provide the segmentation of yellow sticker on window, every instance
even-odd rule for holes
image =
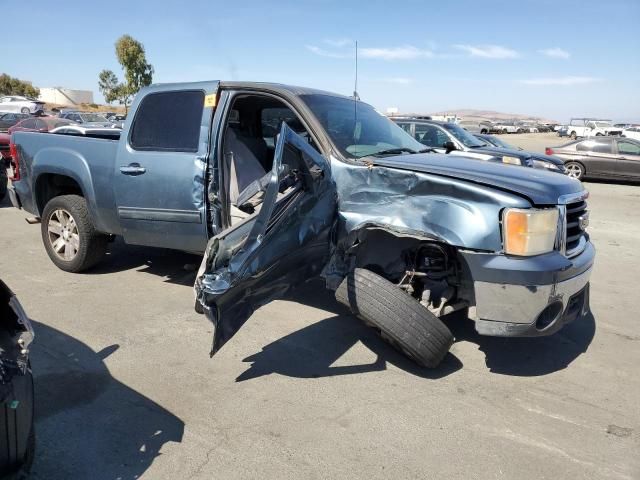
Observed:
[[[214,92],[213,94],[209,94],[205,96],[204,106],[207,107],[215,107],[216,105],[217,96]]]

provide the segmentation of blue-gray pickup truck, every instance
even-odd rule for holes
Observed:
[[[552,172],[433,153],[365,102],[321,91],[273,84],[237,82],[204,82],[148,86],[137,95],[119,140],[20,132],[12,134],[13,181],[9,191],[13,204],[40,219],[43,242],[52,261],[63,270],[75,272],[92,267],[103,257],[111,237],[120,236],[128,243],[205,253],[195,284],[196,310],[207,315],[215,327],[212,354],[234,335],[256,308],[282,295],[305,280],[320,274],[339,300],[417,363],[431,367],[439,364],[454,340],[441,317],[457,310],[467,310],[480,334],[503,336],[533,336],[553,334],[564,324],[588,314],[589,280],[595,254],[588,232],[587,193],[579,181]]]

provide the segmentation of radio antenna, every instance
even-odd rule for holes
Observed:
[[[358,85],[358,43],[356,39],[355,44],[355,77],[353,97],[354,99],[354,120],[353,133],[354,149],[358,148],[354,145],[357,145],[356,133],[357,131],[357,105],[359,100],[359,96],[357,91]],[[354,151],[354,155],[358,155],[356,151]]]

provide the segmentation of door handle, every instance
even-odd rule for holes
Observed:
[[[145,173],[146,171],[147,170],[138,163],[132,163],[128,165],[122,165],[119,169],[122,174],[135,176],[136,175],[140,175]]]

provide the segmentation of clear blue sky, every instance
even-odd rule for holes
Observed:
[[[223,79],[277,81],[352,94],[354,76],[353,41],[357,39],[360,47],[359,92],[362,99],[382,110],[393,105],[401,110],[426,112],[459,108],[475,108],[544,116],[563,121],[572,116],[599,116],[621,121],[640,121],[640,0],[543,0],[375,1],[324,0],[211,2],[207,1],[112,0],[108,2],[31,0],[15,1],[0,0],[2,15],[4,47],[0,59],[0,71],[31,81],[37,86],[58,86],[94,90],[98,102],[97,77],[103,67],[122,75],[112,47],[117,37],[126,32],[142,42],[155,69],[154,82]]]

